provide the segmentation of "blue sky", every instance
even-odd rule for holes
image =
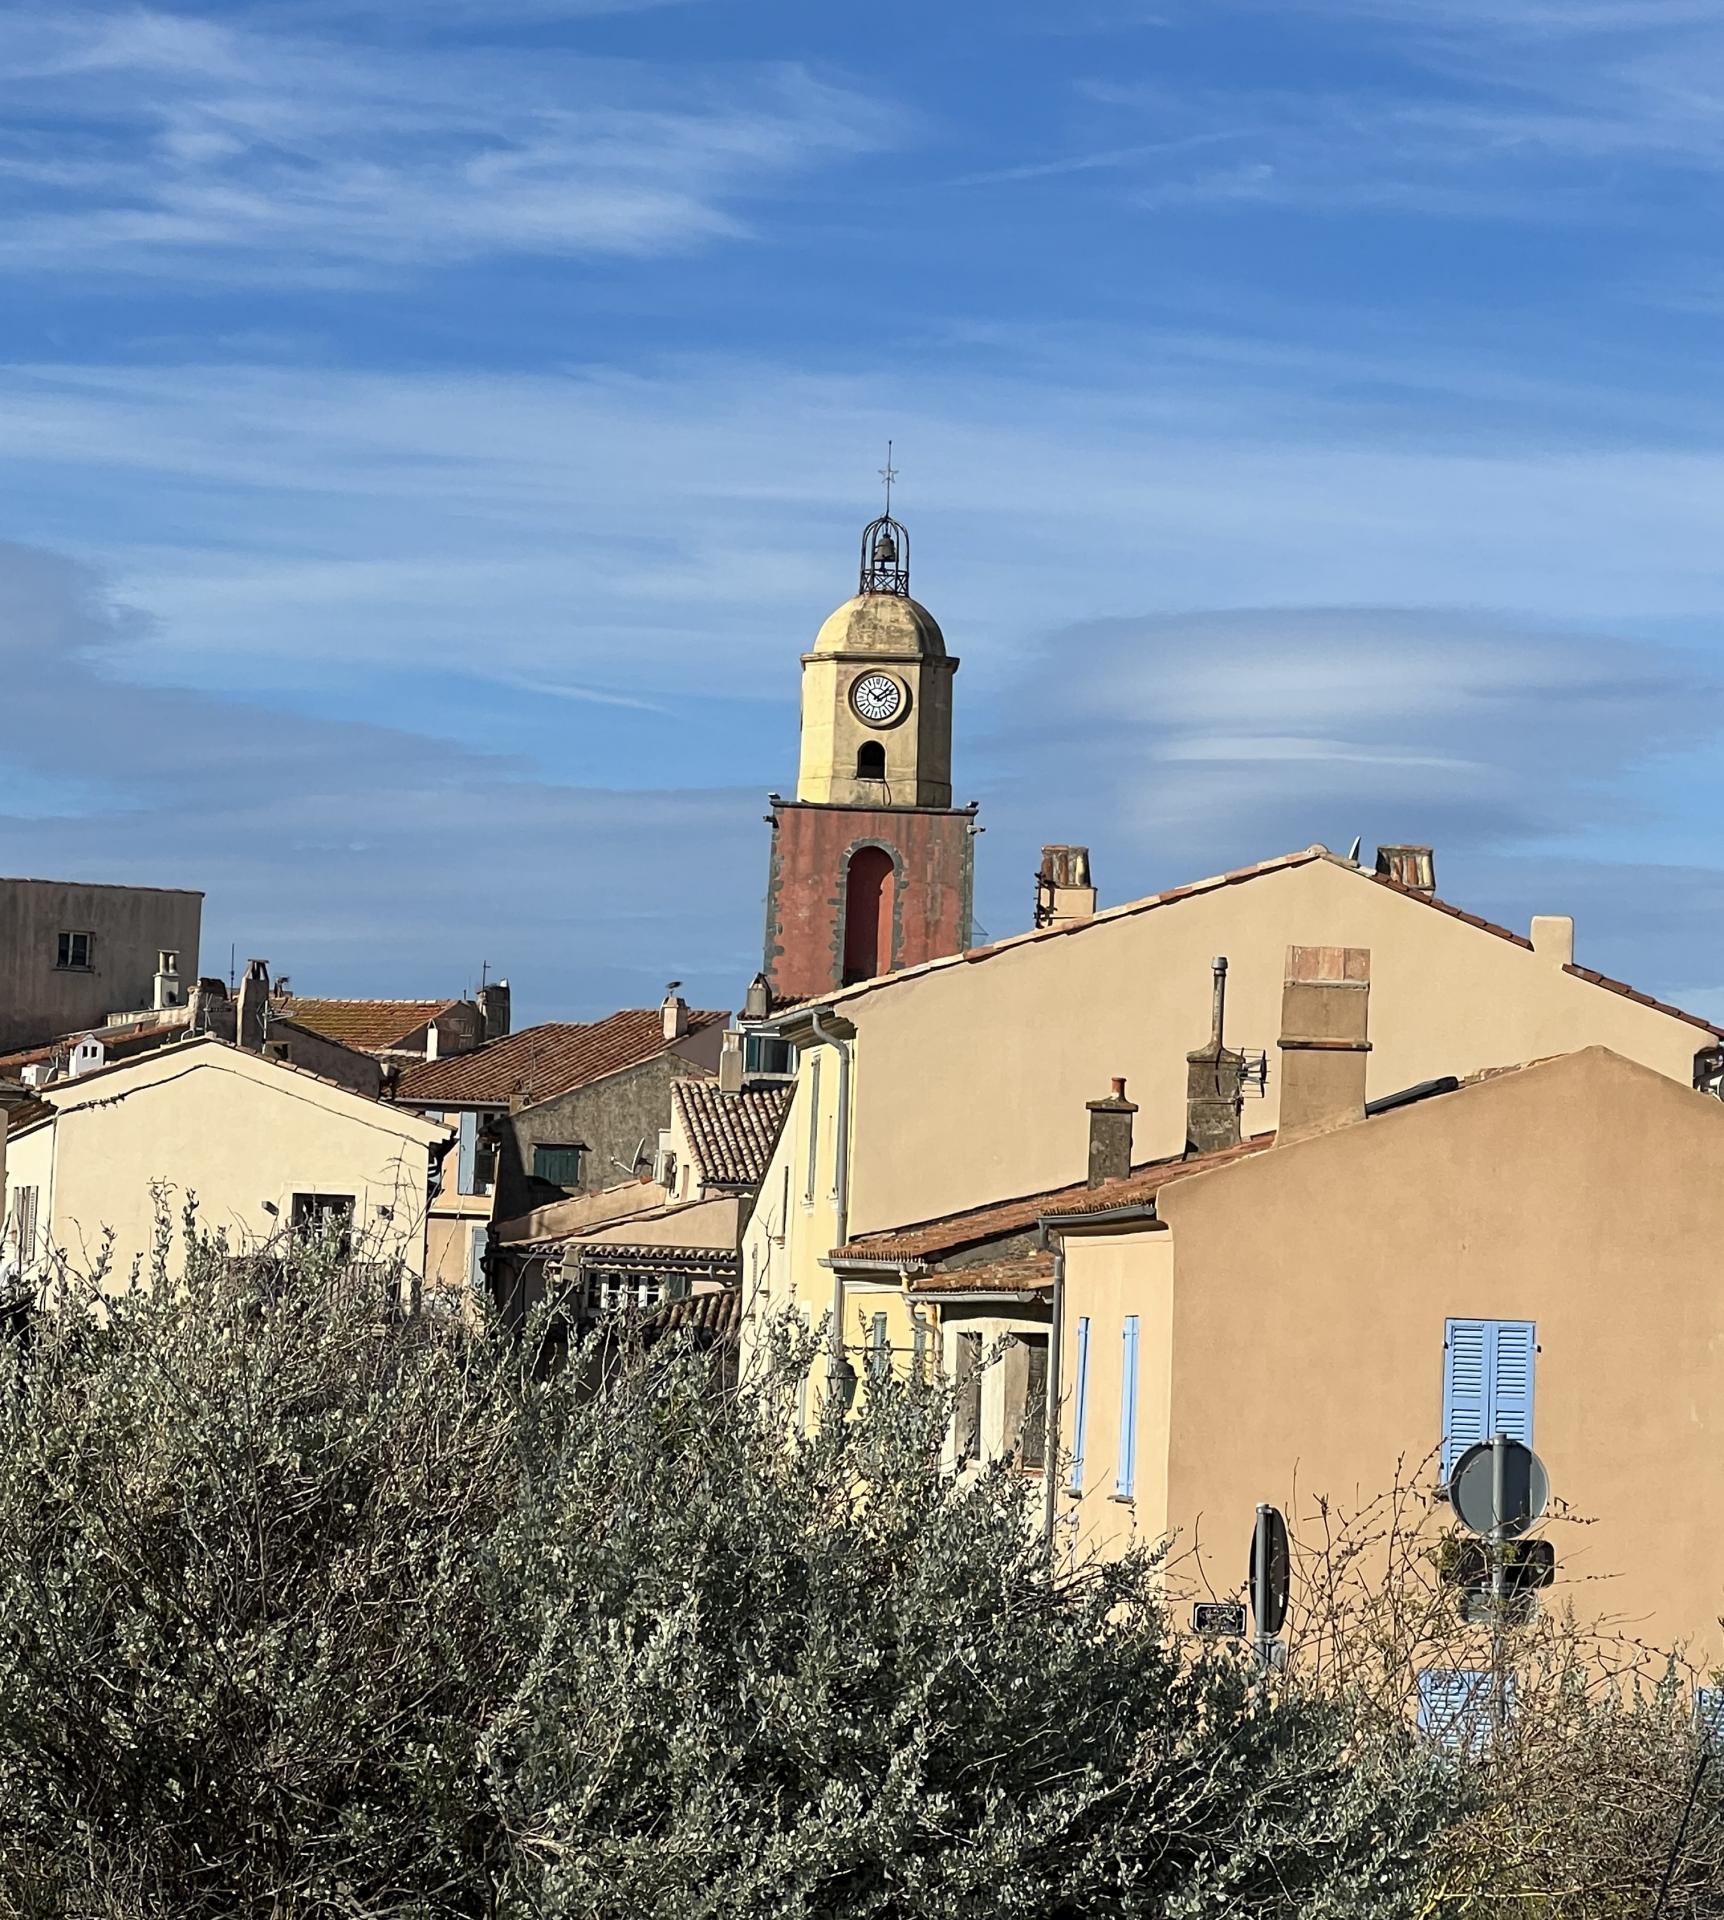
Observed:
[[[0,572],[0,870],[204,886],[207,965],[259,952],[308,991],[434,993],[504,970],[528,1018],[651,1000],[673,976],[709,1005],[733,1004],[759,959],[766,790],[793,780],[797,655],[851,581],[888,434],[915,543],[915,585],[960,654],[957,797],[983,802],[978,915],[993,935],[1023,926],[1040,843],[1086,840],[1110,901],[1312,842],[1433,840],[1443,893],[1519,927],[1532,912],[1574,911],[1581,960],[1724,1015],[1720,777],[1724,20],[1713,0],[1091,0],[814,7],[764,0],[602,5],[602,0],[305,0],[147,8],[17,1],[0,15],[0,416],[7,510]]]

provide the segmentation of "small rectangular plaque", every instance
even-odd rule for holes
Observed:
[[[1246,1611],[1243,1603],[1233,1602],[1194,1603],[1192,1614],[1192,1628],[1195,1633],[1208,1637],[1242,1637],[1246,1631]]]

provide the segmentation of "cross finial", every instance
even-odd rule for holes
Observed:
[[[897,471],[892,464],[892,442],[889,438],[886,465],[878,471],[885,485],[885,510],[889,517],[891,509],[891,491],[893,482],[897,476]]]

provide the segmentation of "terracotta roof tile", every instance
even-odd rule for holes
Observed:
[[[447,1009],[460,1003],[458,999],[416,1000],[311,998],[294,995],[280,998],[273,1003],[279,1013],[325,1037],[359,1051],[382,1052],[395,1048]]]
[[[402,1073],[396,1097],[414,1105],[509,1104],[517,1096],[534,1105],[663,1054],[671,1044],[664,1039],[661,1009],[628,1009],[591,1023],[544,1023],[501,1038],[471,1052],[411,1066]],[[693,1033],[729,1018],[723,1011],[690,1011],[688,1031]]]
[[[643,1343],[649,1346],[660,1339],[684,1330],[727,1344],[735,1343],[739,1337],[741,1319],[740,1288],[728,1287],[721,1290],[695,1294],[668,1303],[645,1322],[642,1328]]]
[[[1132,1187],[1132,1196],[1114,1203],[1127,1205],[1137,1198],[1135,1189],[1142,1187],[1149,1198],[1167,1180],[1261,1150],[1274,1136],[1261,1135],[1236,1147],[1205,1156],[1169,1158],[1142,1164],[1128,1179],[1092,1189],[1085,1181],[998,1202],[924,1222],[861,1236],[834,1250],[834,1260],[932,1263],[960,1250],[1030,1229],[1047,1213],[1083,1211],[1103,1203],[1101,1197]]]
[[[1038,1252],[964,1268],[941,1271],[917,1277],[908,1290],[914,1295],[949,1295],[955,1293],[994,1293],[1011,1295],[1050,1289],[1053,1283],[1054,1261],[1052,1254]]]
[[[1185,1177],[1234,1163],[1273,1146],[1275,1135],[1261,1134],[1233,1146],[1205,1154],[1159,1162],[1094,1188],[1085,1186],[1051,1201],[1042,1210],[1047,1217],[1074,1216],[1146,1204],[1154,1200],[1161,1189]]]
[[[757,1188],[765,1173],[795,1091],[788,1085],[744,1089],[733,1093],[722,1092],[714,1079],[674,1081],[671,1090],[703,1185]]]

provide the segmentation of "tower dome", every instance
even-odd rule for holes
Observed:
[[[929,611],[907,594],[863,591],[841,605],[821,624],[812,651],[818,655],[851,653],[930,658],[945,657],[945,646],[941,627]]]

